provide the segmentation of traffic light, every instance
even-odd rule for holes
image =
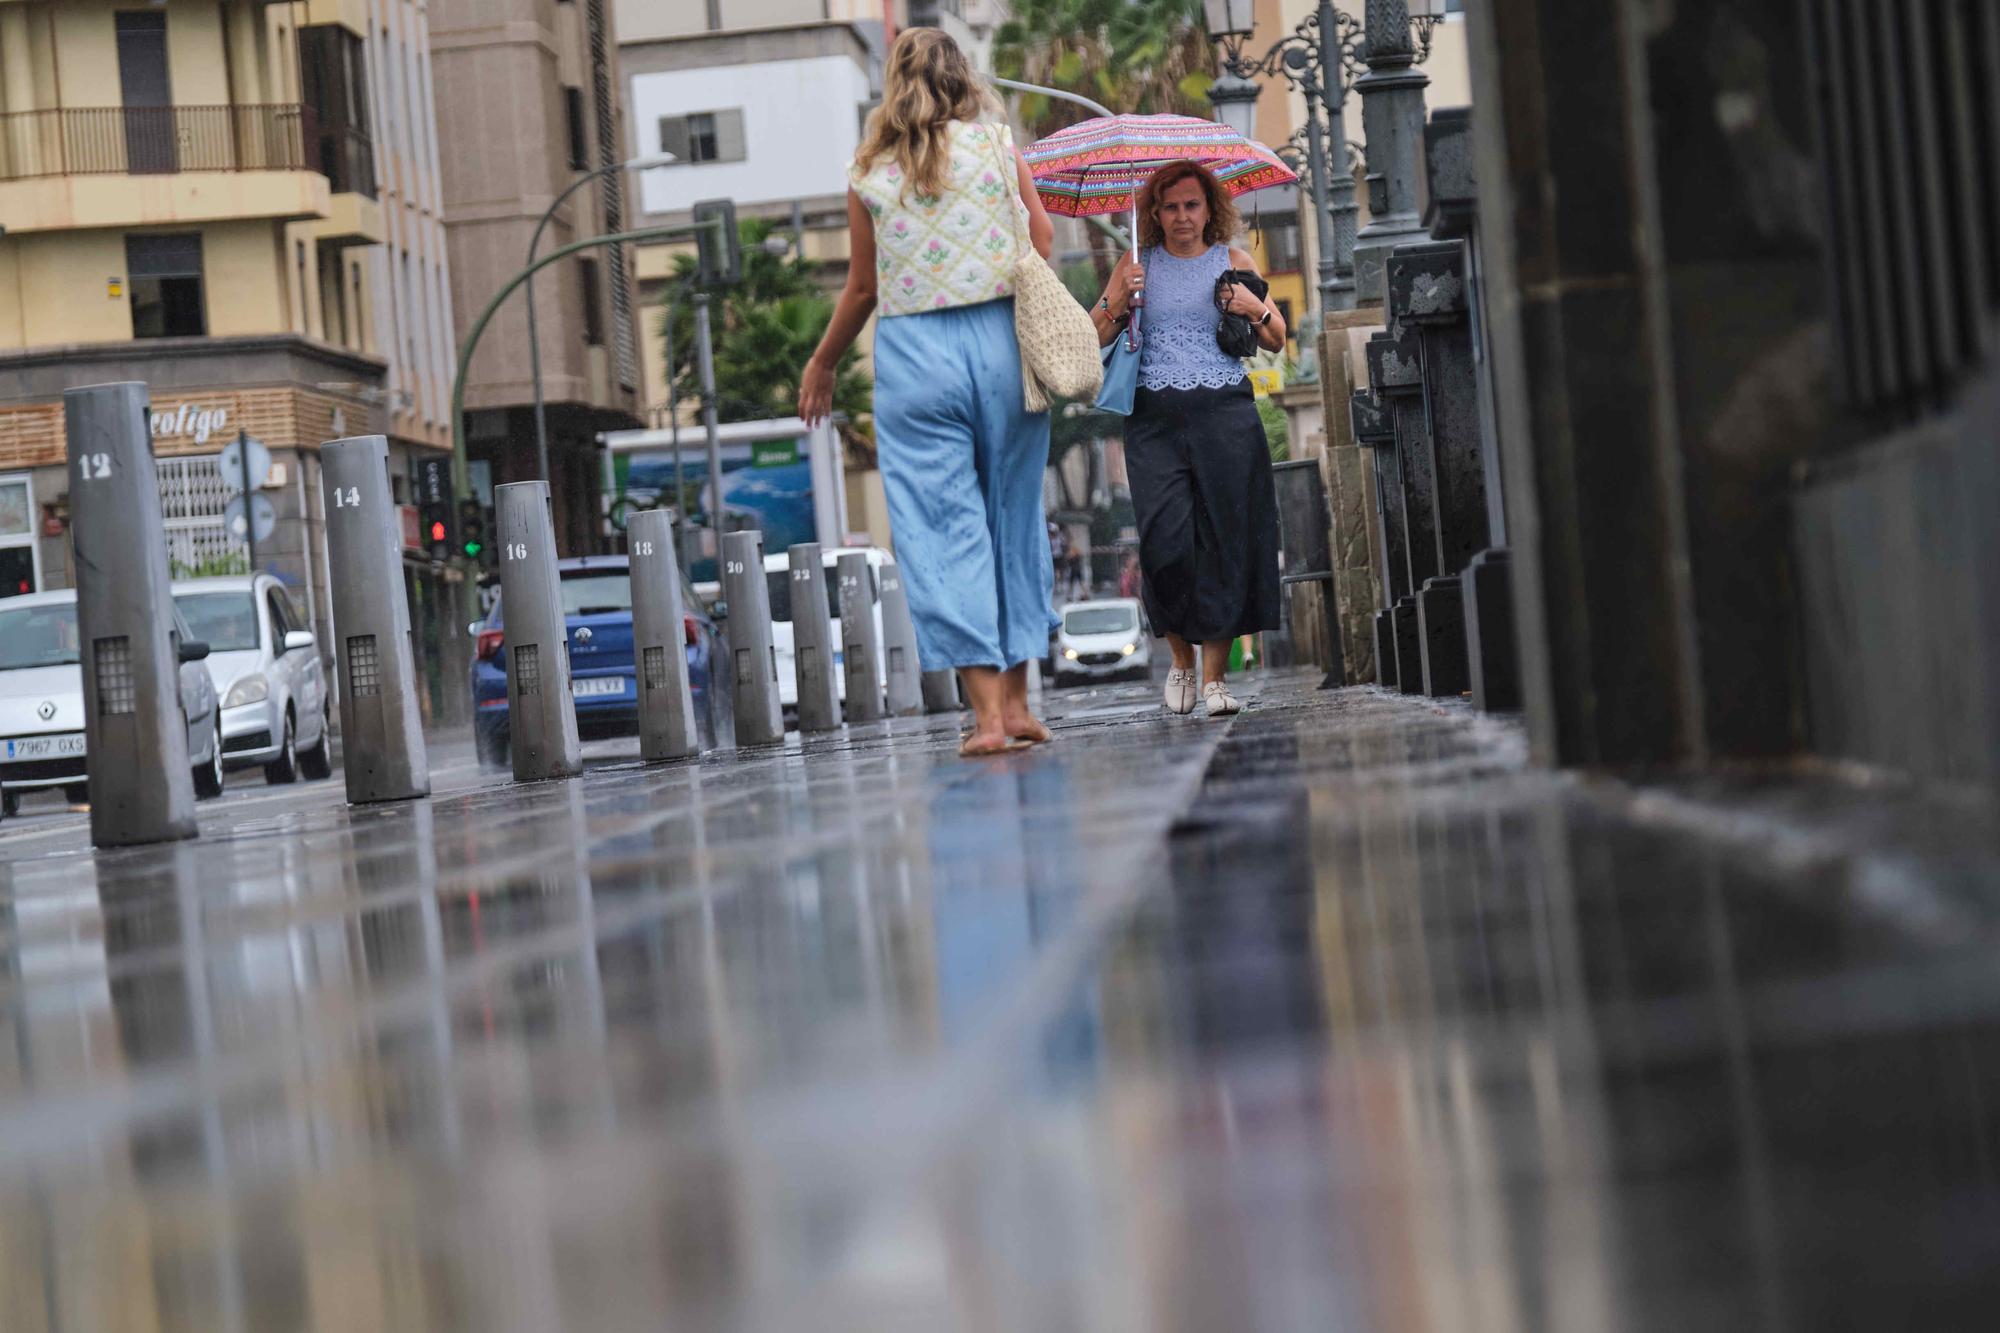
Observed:
[[[733,199],[698,201],[692,208],[692,221],[696,231],[697,251],[697,283],[704,287],[729,286],[739,281],[742,273],[741,245]]]
[[[476,564],[481,563],[486,544],[485,508],[477,498],[468,497],[459,501],[459,549],[466,559]]]
[[[447,561],[453,553],[452,527],[453,509],[449,459],[425,458],[418,462],[416,485],[421,527],[429,557],[434,561]]]

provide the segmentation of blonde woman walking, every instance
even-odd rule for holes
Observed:
[[[1026,205],[1031,243],[1046,258],[1054,234],[997,103],[951,38],[934,28],[903,31],[890,48],[884,93],[849,172],[850,269],[829,326],[802,379],[799,415],[816,423],[830,411],[834,368],[872,313],[879,316],[874,342],[876,438],[895,542],[925,669],[958,668],[976,719],[960,753],[985,756],[1050,736],[1028,708],[1026,663],[1044,655],[1052,627],[1052,568],[1041,500],[1049,447],[1049,417],[1025,412],[1011,281],[1018,253],[1016,210]]]

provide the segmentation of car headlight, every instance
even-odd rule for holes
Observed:
[[[260,702],[268,698],[269,690],[268,681],[260,674],[252,674],[239,679],[230,689],[225,697],[223,707],[230,708]]]
[[[1065,648],[1063,654],[1066,660],[1077,660],[1078,656],[1078,652],[1073,648]]]
[[[1136,652],[1138,647],[1137,643],[1132,642],[1128,642],[1121,649],[1123,655],[1128,656],[1132,655]]]

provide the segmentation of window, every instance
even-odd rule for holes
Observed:
[[[1263,223],[1262,231],[1268,268],[1271,273],[1299,272],[1302,266],[1302,245],[1300,228],[1296,216],[1286,216]]]
[[[199,336],[206,334],[201,237],[197,232],[188,234],[127,236],[126,240],[127,266],[135,338]]]
[[[0,479],[0,598],[36,592],[38,584],[32,520],[32,499],[29,480],[25,475]]]
[[[583,93],[581,88],[572,86],[563,88],[567,125],[569,152],[569,165],[574,170],[585,170],[589,164]]]
[[[1280,318],[1286,326],[1288,340],[1296,339],[1299,335],[1293,320],[1293,310],[1291,300],[1284,298],[1277,298],[1274,303]]]
[[[590,346],[603,346],[604,339],[599,272],[597,261],[589,257],[579,260],[584,318],[584,342]]]
[[[694,164],[741,161],[745,159],[743,116],[741,110],[720,110],[665,117],[659,121],[660,144],[662,151],[673,154],[679,163]]]
[[[304,241],[297,241],[296,246],[296,259],[298,302],[298,331],[309,336],[311,332],[310,317],[310,304],[307,277],[306,247]]]
[[[246,592],[181,593],[174,597],[175,604],[188,624],[193,639],[206,642],[214,652],[255,650],[258,646],[257,606],[254,596]]]

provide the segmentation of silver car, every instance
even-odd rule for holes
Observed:
[[[261,764],[268,783],[291,783],[301,775],[315,779],[330,776],[329,701],[314,634],[306,628],[283,583],[267,574],[176,581],[172,586],[174,600],[196,637],[209,643],[208,672],[221,699],[225,765],[232,768]]]
[[[87,801],[86,737],[80,649],[74,589],[12,597],[0,602],[0,783],[6,814],[13,815],[24,792],[59,787],[73,805]],[[188,726],[188,746],[197,795],[206,798],[221,794],[223,784],[222,743],[215,689],[201,660],[207,650],[176,610],[173,623],[185,657],[179,669],[181,707]]]

